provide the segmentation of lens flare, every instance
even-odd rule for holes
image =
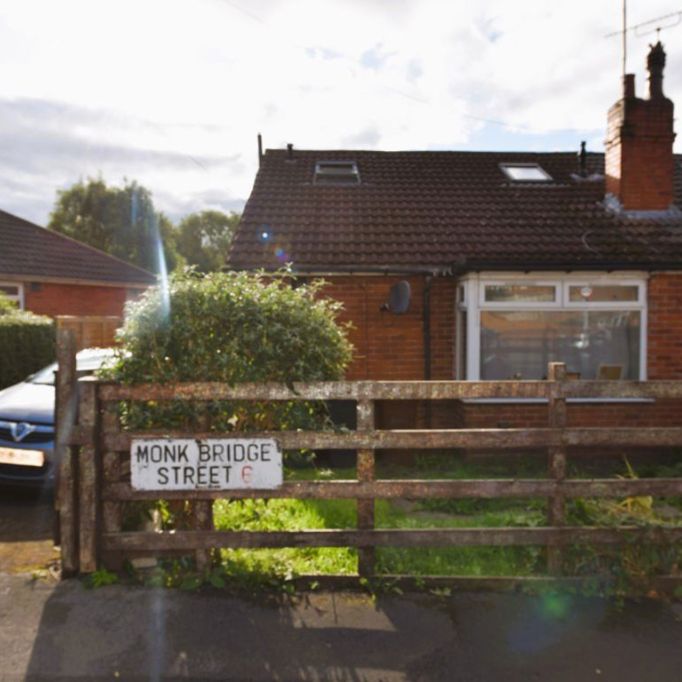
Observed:
[[[159,227],[158,217],[155,213],[153,220],[153,229],[152,233],[154,242],[154,248],[156,259],[157,273],[159,280],[159,289],[161,297],[161,311],[163,320],[167,320],[170,315],[170,290],[168,273],[162,238]]]

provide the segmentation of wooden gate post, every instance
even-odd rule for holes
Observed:
[[[358,449],[357,454],[357,476],[359,482],[375,481],[375,454],[373,449]],[[373,400],[357,400],[357,431],[373,431],[375,423],[375,405]],[[375,521],[375,506],[374,499],[357,500],[357,525],[359,530],[374,529]],[[359,547],[358,552],[358,572],[360,576],[365,577],[373,575],[375,571],[375,547]]]
[[[99,441],[100,450],[102,454],[102,486],[107,486],[119,483],[121,476],[121,458],[118,452],[105,450],[104,441],[106,436],[115,436],[121,432],[118,402],[104,402],[102,413],[101,431]],[[122,502],[106,499],[102,503],[102,530],[106,534],[121,532],[122,522]],[[102,552],[102,560],[104,567],[110,570],[120,570],[123,566],[123,558],[122,553]]]
[[[566,476],[566,448],[562,445],[549,447],[548,470],[549,474],[556,484],[555,492],[548,500],[548,523],[555,528],[565,524],[565,497],[561,485]],[[567,415],[566,400],[563,394],[561,383],[566,380],[566,365],[562,363],[549,363],[548,370],[548,379],[551,383],[548,408],[548,419],[550,428],[564,429],[567,424]],[[562,571],[562,550],[560,546],[550,543],[547,548],[547,569],[553,575],[560,575]]]
[[[55,485],[55,541],[60,547],[62,577],[70,577],[78,572],[78,483],[78,468],[73,446],[69,442],[76,424],[78,403],[78,390],[76,368],[76,337],[72,329],[57,329],[57,353],[58,369],[56,377],[55,406],[55,423],[56,427],[55,450],[55,459],[58,464]]]
[[[90,573],[97,570],[99,562],[99,550],[101,530],[99,521],[101,501],[99,447],[99,405],[97,380],[90,376],[79,380],[80,391],[79,421],[84,440],[80,451],[79,472],[79,495],[80,499],[79,532],[80,573]]]

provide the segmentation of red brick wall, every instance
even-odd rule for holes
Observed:
[[[399,277],[395,276],[341,276],[328,279],[329,284],[323,293],[343,303],[344,308],[339,320],[352,322],[353,326],[349,336],[355,348],[354,360],[345,375],[348,380],[415,380],[424,378],[423,296],[426,280],[424,276]],[[452,379],[454,375],[454,312],[456,284],[454,278],[432,278],[431,283],[431,378],[436,379]],[[383,404],[380,400],[377,405],[377,423],[384,428],[409,428],[425,422],[427,409],[417,401],[404,401]],[[390,288],[403,278],[410,282],[411,290],[410,306],[407,313],[399,315],[380,309],[388,301]],[[452,410],[441,405],[433,407],[434,416],[442,411],[449,415]]]
[[[625,209],[642,210],[652,210],[667,209],[673,201],[673,179],[674,169],[673,146],[673,103],[665,98],[646,100],[632,97],[623,99],[612,106],[608,114],[608,125],[606,145],[606,190],[618,196]]]
[[[658,379],[682,379],[682,274],[655,274],[650,278],[648,286],[648,377],[653,380]]]
[[[424,277],[364,276],[330,277],[324,294],[342,302],[344,309],[339,320],[352,322],[354,326],[349,335],[355,349],[355,358],[345,376],[350,380],[411,380],[424,378],[423,309]],[[451,278],[433,278],[431,290],[431,327],[432,379],[453,379],[455,281]],[[405,278],[410,282],[412,293],[408,313],[399,315],[380,309],[388,300],[391,286]]]
[[[423,341],[422,328],[424,277],[408,277],[413,291],[409,313],[397,315],[379,309],[387,301],[390,288],[400,277],[347,276],[331,278],[325,293],[344,303],[343,320],[355,324],[350,336],[356,348],[355,359],[347,373],[347,379],[415,380],[424,378]],[[682,379],[682,274],[654,274],[649,281],[648,324],[648,371],[650,379]],[[547,427],[546,404],[483,404],[442,401],[431,406],[431,424],[443,427],[466,426],[470,428],[513,427]],[[659,401],[654,403],[572,404],[568,411],[569,424],[573,426],[612,426],[625,423],[637,426],[654,424],[679,423],[682,418],[682,405],[674,401]],[[431,295],[432,379],[454,379],[455,311],[456,282],[454,278],[433,278]],[[424,404],[406,402],[396,406],[379,405],[377,411],[379,422],[385,428],[409,427],[425,423]]]
[[[568,404],[567,424],[572,427],[606,427],[626,425],[632,427],[672,424],[680,425],[682,421],[682,406],[679,401],[662,400],[649,403],[598,403]],[[461,422],[468,428],[507,428],[548,427],[547,404],[484,404],[462,403]]]
[[[81,316],[98,315],[110,315],[121,316],[128,291],[125,287],[114,287],[48,283],[40,283],[35,286],[28,282],[24,284],[25,308],[33,312],[50,316],[65,315],[77,315]]]

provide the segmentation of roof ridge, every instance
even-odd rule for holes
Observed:
[[[540,156],[577,156],[579,152],[575,150],[535,151],[521,150],[428,150],[424,149],[406,150],[383,150],[340,148],[329,148],[315,149],[293,148],[294,159],[297,154],[324,154],[328,153],[394,155],[430,154],[437,155],[486,155],[490,156],[509,155]],[[289,154],[288,150],[284,148],[266,148],[264,154]],[[587,151],[587,155],[604,156],[604,151]]]

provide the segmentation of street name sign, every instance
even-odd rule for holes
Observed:
[[[133,489],[154,491],[173,490],[190,490],[273,489],[281,486],[283,481],[282,454],[276,439],[248,438],[222,438],[188,439],[133,439],[131,445],[131,481]]]

